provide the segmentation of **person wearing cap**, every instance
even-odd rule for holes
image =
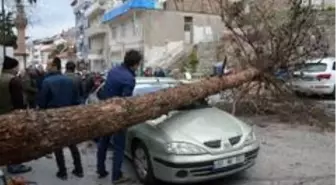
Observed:
[[[23,94],[22,85],[20,80],[17,75],[19,70],[19,63],[16,59],[6,56],[5,55],[2,70],[2,72],[0,76],[0,115],[2,114],[6,114],[16,109],[25,109]],[[31,167],[20,164],[16,165],[11,165],[7,167],[9,173],[16,174],[21,173],[25,173],[31,171],[32,169]]]

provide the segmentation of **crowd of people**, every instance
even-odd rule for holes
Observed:
[[[24,73],[19,73],[19,62],[14,58],[6,56],[4,59],[2,72],[0,76],[0,115],[8,113],[16,109],[42,109],[59,108],[78,105],[82,104],[88,95],[101,83],[102,79],[96,76],[76,73],[76,64],[71,61],[67,62],[65,74],[61,72],[61,60],[57,57],[48,63],[46,72],[40,68],[29,67]],[[135,86],[135,73],[139,67],[142,60],[142,56],[137,50],[129,50],[125,55],[123,64],[112,68],[108,73],[101,94],[101,99],[106,99],[114,97],[121,97],[132,96],[133,90]],[[125,147],[125,129],[113,135],[114,151],[112,178],[114,184],[128,180],[121,171]],[[106,155],[111,136],[104,136],[98,139],[97,145],[97,174],[99,178],[104,178],[109,174],[105,166]],[[73,175],[80,177],[84,177],[84,170],[81,161],[81,155],[77,146],[73,144],[67,147],[69,148],[73,159],[74,165]],[[68,176],[64,158],[63,149],[54,151],[58,171],[55,175],[62,180],[66,180]],[[9,165],[7,168],[8,172],[14,174],[29,172],[32,168],[21,163],[16,165]]]
[[[166,74],[162,68],[156,68],[154,71],[152,67],[147,67],[144,71],[144,76],[147,77],[166,77]]]

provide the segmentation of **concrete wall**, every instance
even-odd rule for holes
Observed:
[[[143,51],[145,60],[145,65],[161,64],[171,59],[176,55],[184,51],[185,45],[184,17],[188,16],[193,18],[192,36],[193,44],[196,44],[202,42],[210,42],[219,39],[224,27],[219,16],[206,14],[156,10],[138,10],[136,11],[131,11],[107,23],[108,29],[108,37],[109,43],[107,47],[110,61],[122,61],[125,51],[132,49],[137,49]]]
[[[161,67],[162,63],[172,62],[174,61],[168,61],[173,58],[180,53],[183,52],[186,47],[186,35],[184,29],[184,17],[193,17],[192,38],[193,42],[188,44],[196,44],[204,42],[210,42],[218,40],[224,27],[219,16],[206,14],[181,12],[173,11],[165,11],[157,10],[155,11],[146,11],[144,16],[142,20],[144,36],[145,46],[145,58],[148,65],[157,65]]]
[[[319,17],[320,18],[320,22],[319,23],[324,30],[324,41],[327,42],[328,46],[329,46],[328,53],[331,56],[335,56],[335,11],[322,11]]]
[[[107,23],[106,22],[108,32],[107,36],[108,40],[108,44],[106,52],[108,56],[110,62],[115,63],[121,62],[123,58],[125,51],[130,49],[134,49],[143,50],[143,36],[142,27],[143,13],[138,11],[129,11],[129,12]],[[113,64],[107,64],[110,66]]]
[[[211,39],[215,40],[219,38],[220,34],[224,27],[221,20],[219,16],[206,14],[169,11],[154,10],[156,11],[146,11],[143,24],[144,24],[145,41],[147,46],[162,46],[169,42],[180,41],[185,40],[184,27],[184,17],[193,17],[194,40],[196,44],[197,43],[204,40],[205,37],[210,35]]]

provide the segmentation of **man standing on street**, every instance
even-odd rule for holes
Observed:
[[[61,60],[57,57],[52,61],[49,76],[44,79],[43,81],[39,99],[39,107],[42,109],[54,108],[58,108],[76,105],[80,104],[79,96],[77,88],[71,78],[61,74]],[[73,158],[75,168],[72,172],[75,176],[79,177],[83,177],[83,169],[82,167],[80,153],[76,145],[70,145],[69,147],[71,154]],[[63,151],[61,148],[55,151],[56,162],[59,170],[56,175],[59,179],[66,180],[67,178],[67,173]]]
[[[79,96],[81,99],[82,100],[84,98],[83,87],[81,76],[79,76],[79,75],[75,73],[76,68],[76,64],[74,62],[70,61],[68,62],[67,62],[66,66],[66,70],[65,75],[72,79],[75,85],[78,90]]]
[[[23,89],[26,101],[26,103],[29,107],[33,109],[36,108],[36,98],[38,91],[36,80],[37,78],[37,71],[36,69],[31,67],[31,68],[26,69],[26,71],[22,79]]]
[[[125,97],[132,96],[135,85],[135,72],[138,68],[142,59],[142,55],[138,51],[134,50],[129,50],[125,55],[123,64],[114,68],[109,71],[105,84],[103,88],[102,99],[106,99],[114,97]],[[128,180],[123,174],[121,170],[123,161],[125,146],[125,134],[126,130],[123,130],[113,135],[114,150],[113,157],[113,161],[112,182],[115,184],[124,182]],[[105,178],[108,174],[105,167],[106,154],[110,140],[110,136],[106,136],[101,138],[98,145],[97,158],[97,172],[100,178]]]
[[[0,76],[0,115],[8,113],[16,109],[25,109],[23,94],[22,84],[20,80],[17,76],[19,63],[16,59],[5,56],[4,59],[2,72]],[[31,167],[30,167],[20,164],[16,165],[12,165],[8,166],[8,172],[13,174],[24,173],[28,172],[32,170]]]

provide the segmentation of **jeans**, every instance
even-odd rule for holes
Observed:
[[[126,140],[126,136],[125,131],[121,131],[113,135],[113,142],[114,146],[113,155],[112,176],[112,181],[115,181],[120,179],[122,175],[122,171],[121,171],[124,155],[125,146]],[[100,174],[104,174],[106,171],[105,163],[107,150],[109,145],[110,140],[110,136],[105,136],[100,139],[98,146],[97,157],[97,172]]]
[[[81,158],[80,153],[76,145],[70,145],[69,148],[72,156],[75,169],[73,169],[77,172],[83,172],[83,170],[81,162]],[[56,160],[57,165],[60,173],[66,173],[66,168],[64,156],[63,151],[63,149],[59,149],[54,152]]]

